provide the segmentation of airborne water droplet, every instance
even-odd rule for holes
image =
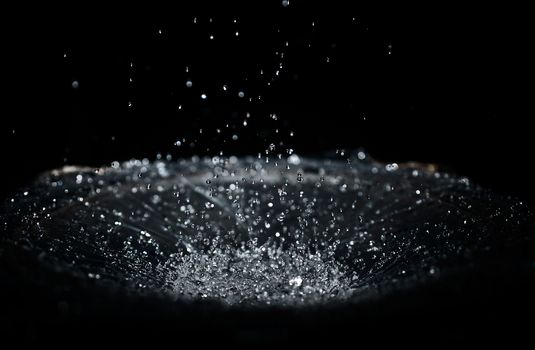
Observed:
[[[293,154],[289,156],[287,160],[289,164],[294,165],[299,165],[300,163],[300,159],[298,155],[297,154]]]

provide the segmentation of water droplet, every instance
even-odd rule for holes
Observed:
[[[385,166],[385,169],[390,172],[395,171],[399,169],[399,167],[397,163],[390,163]]]
[[[294,277],[289,280],[289,284],[293,287],[296,288],[301,286],[303,281],[302,277],[298,276]]]
[[[302,162],[297,154],[293,154],[288,157],[287,162],[292,165],[298,165]]]

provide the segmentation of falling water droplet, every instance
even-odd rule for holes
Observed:
[[[288,157],[287,161],[289,164],[294,165],[299,165],[301,161],[298,155],[296,154],[292,154]]]

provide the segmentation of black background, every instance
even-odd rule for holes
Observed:
[[[258,154],[271,143],[285,142],[281,149],[292,148],[300,154],[319,155],[324,152],[362,147],[379,160],[434,162],[500,192],[532,200],[531,141],[529,90],[523,87],[525,53],[530,47],[520,9],[489,7],[398,5],[375,9],[338,2],[302,2],[293,0],[287,8],[278,1],[217,5],[205,2],[165,8],[126,8],[116,12],[107,9],[77,8],[51,10],[39,14],[13,10],[13,20],[4,22],[3,78],[5,102],[2,107],[0,143],[3,165],[2,199],[29,182],[40,172],[67,164],[102,166],[112,161],[146,157],[153,160],[158,152],[178,158],[199,154]],[[284,67],[271,86],[266,85],[281,61],[276,52],[284,51]],[[184,138],[188,141],[180,147],[173,146],[174,141]],[[242,124],[246,112],[252,113],[245,129]],[[188,89],[184,83],[191,78],[194,87]],[[269,113],[277,113],[278,121],[269,118]],[[77,90],[71,86],[74,80],[80,82]],[[238,134],[239,141],[231,141],[232,134]],[[245,97],[239,99],[237,91],[244,91]],[[200,97],[201,92],[209,96],[204,102]]]

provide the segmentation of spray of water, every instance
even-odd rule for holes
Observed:
[[[113,283],[141,293],[148,290],[179,299],[212,299],[227,304],[272,305],[295,305],[353,300],[375,295],[380,290],[415,284],[437,276],[515,238],[514,234],[530,215],[525,205],[512,199],[502,198],[471,184],[468,180],[419,165],[382,164],[372,161],[364,152],[344,153],[344,159],[308,159],[293,155],[272,161],[261,158],[220,157],[171,161],[131,161],[98,170],[70,167],[48,173],[9,202],[3,220],[8,242],[26,248],[46,264],[101,283]]]

